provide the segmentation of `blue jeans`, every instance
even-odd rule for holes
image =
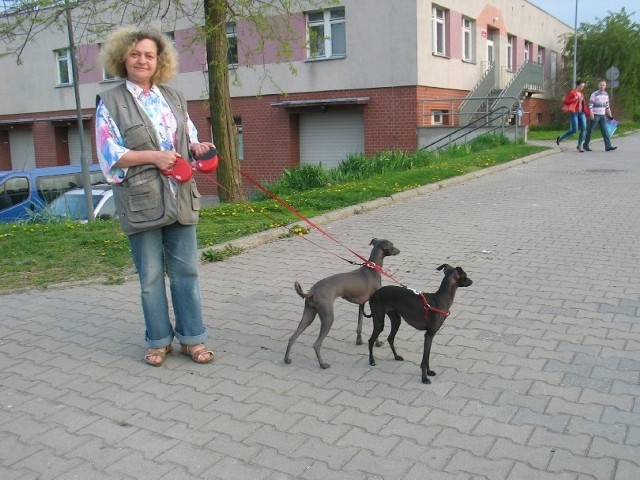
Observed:
[[[202,344],[207,338],[207,331],[203,321],[198,272],[198,257],[195,225],[182,225],[177,222],[164,227],[130,235],[129,240],[134,260],[139,276],[141,288],[141,301],[146,327],[145,338],[150,348],[159,348],[171,344],[175,336],[181,344]],[[165,271],[168,277],[175,320],[175,331],[170,322],[165,283]]]
[[[574,134],[579,130],[578,148],[582,146],[584,141],[586,125],[586,116],[584,112],[578,112],[570,114],[570,129],[561,135],[558,139],[561,141],[570,136]]]
[[[605,115],[594,115],[594,119],[590,123],[586,133],[585,141],[584,142],[584,146],[589,146],[590,141],[592,133],[596,126],[599,126],[605,146],[606,151],[611,148],[611,141],[607,133],[606,126],[606,120],[607,120]]]

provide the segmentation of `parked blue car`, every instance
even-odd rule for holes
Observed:
[[[39,168],[24,170],[0,171],[0,222],[7,222],[23,220],[29,216],[30,212],[37,212],[63,193],[74,188],[83,186],[81,166],[77,165]],[[95,185],[106,181],[98,164],[91,164],[90,169],[91,184]]]

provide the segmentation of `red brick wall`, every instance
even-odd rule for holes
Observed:
[[[36,163],[36,167],[47,167],[59,165],[57,159],[60,152],[57,143],[58,140],[53,123],[49,121],[42,121],[36,120],[32,125]]]
[[[548,100],[532,97],[524,100],[523,105],[524,114],[520,122],[524,125],[550,124],[553,120],[552,113],[554,106],[560,109],[554,100]],[[541,121],[538,121],[539,117]]]

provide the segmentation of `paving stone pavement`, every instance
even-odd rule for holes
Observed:
[[[640,134],[617,138],[618,151],[606,153],[598,142],[591,153],[578,154],[570,144],[479,177],[463,177],[417,195],[407,194],[386,205],[327,223],[324,228],[348,247],[368,256],[371,237],[390,238],[402,252],[385,260],[385,269],[412,288],[435,292],[443,275],[435,269],[443,262],[462,266],[475,283],[458,291],[451,315],[435,339],[430,364],[438,373],[430,386],[419,382],[423,336],[403,322],[395,344],[405,361],[395,362],[387,344],[376,349],[377,366],[369,367],[366,345],[355,345],[357,307],[341,300],[336,303],[336,320],[322,350],[332,368],[321,370],[311,346],[320,330],[316,320],[292,347],[292,365],[282,363],[287,341],[299,322],[304,304],[292,288],[295,279],[307,288],[322,277],[355,268],[330,253],[297,237],[260,244],[225,262],[201,265],[201,278],[207,324],[217,360],[203,367],[174,352],[161,368],[148,367],[142,360],[145,349],[137,280],[118,285],[89,284],[1,295],[0,359],[0,479],[381,479],[632,480],[640,478]],[[343,257],[350,252],[314,232],[308,238]],[[372,326],[365,320],[365,339]]]

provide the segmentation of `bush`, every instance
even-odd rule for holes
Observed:
[[[266,187],[270,191],[278,195],[294,191],[304,191],[327,186],[334,183],[342,183],[361,180],[376,175],[392,171],[403,171],[426,166],[440,156],[454,157],[460,155],[480,151],[499,146],[510,144],[512,142],[504,135],[487,134],[476,138],[467,144],[453,145],[438,153],[421,150],[414,152],[408,152],[397,150],[380,151],[372,157],[368,157],[361,153],[351,154],[333,169],[326,169],[321,165],[306,165],[285,170],[280,180]],[[258,193],[256,199],[266,199],[265,193]]]

